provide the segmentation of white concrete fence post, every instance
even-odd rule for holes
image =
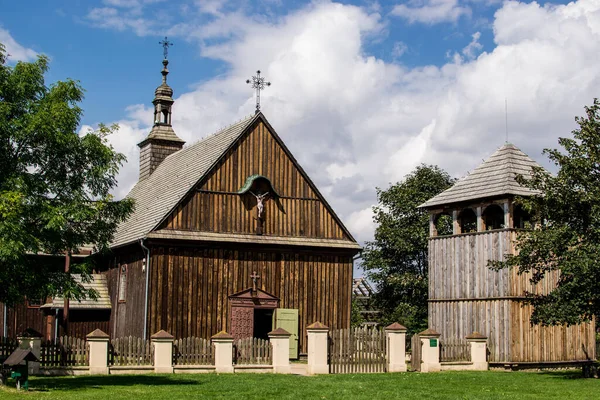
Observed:
[[[291,373],[291,368],[289,360],[290,351],[289,347],[291,334],[282,328],[278,328],[268,333],[268,336],[272,346],[272,358],[273,372],[276,373],[287,374]]]
[[[22,349],[30,350],[37,358],[39,361],[41,358],[41,335],[37,332],[28,330],[21,335],[17,337],[19,344],[19,348]],[[29,368],[28,373],[32,375],[39,374],[40,368],[40,362],[29,362],[28,364]]]
[[[86,336],[89,352],[89,373],[92,375],[99,374],[103,374],[105,375],[109,373],[108,362],[108,355],[109,335],[99,329],[97,329]]]
[[[233,362],[233,336],[224,331],[222,331],[211,337],[211,340],[214,345],[215,371],[218,373],[234,373]]]
[[[160,331],[151,336],[151,341],[154,348],[154,373],[174,373],[173,362],[173,348],[174,336],[163,330]]]
[[[436,372],[441,371],[439,342],[440,334],[430,328],[418,334],[420,335],[422,351],[422,357],[421,372]]]
[[[407,328],[396,322],[385,328],[385,332],[387,341],[387,372],[407,372],[406,359],[406,336]]]
[[[474,370],[489,370],[489,365],[487,359],[487,337],[477,332],[474,332],[466,337],[467,342],[470,344],[472,368]]]
[[[307,370],[308,374],[329,374],[328,356],[328,334],[329,328],[320,322],[315,322],[307,327],[308,343],[308,366]]]

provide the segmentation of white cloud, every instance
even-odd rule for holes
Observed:
[[[392,49],[392,57],[395,59],[399,58],[403,55],[405,54],[408,49],[408,47],[404,42],[400,41],[394,43],[394,45]]]
[[[225,13],[212,24],[194,27],[188,34],[199,41],[203,55],[225,61],[230,67],[226,73],[199,85],[192,91],[176,95],[173,118],[175,131],[190,144],[253,111],[254,101],[251,90],[243,83],[259,67],[273,85],[262,93],[263,112],[357,238],[364,240],[372,238],[371,206],[376,200],[375,187],[385,187],[401,178],[422,162],[438,164],[455,176],[464,176],[504,142],[504,100],[508,99],[510,140],[543,164],[542,147],[557,147],[556,137],[568,135],[574,126],[573,116],[583,114],[583,105],[591,103],[600,86],[600,72],[595,61],[600,51],[600,5],[595,0],[582,0],[563,6],[545,6],[508,2],[494,15],[494,38],[498,47],[478,55],[478,36],[459,54],[440,67],[422,66],[409,69],[365,54],[364,45],[368,39],[383,34],[380,14],[356,7],[326,2],[315,3],[270,23],[246,17],[244,26],[235,25],[245,17],[240,13]],[[152,115],[148,107],[137,106],[130,109],[129,119],[120,122],[122,131],[114,139],[115,146],[128,155],[129,160],[120,177],[120,193],[125,193],[137,179],[138,155],[136,144],[148,133]],[[204,38],[220,37],[218,44],[206,44]]]
[[[38,53],[31,49],[24,47],[15,41],[7,29],[0,28],[0,43],[4,44],[7,53],[10,54],[8,61],[10,63],[18,61],[33,61],[37,57]]]
[[[433,24],[447,22],[456,22],[461,16],[471,16],[471,8],[459,5],[459,0],[414,0],[407,3],[410,5],[402,4],[397,5],[391,10],[391,15],[401,17],[406,19],[411,23],[420,22],[418,23]]]
[[[483,47],[484,46],[479,43],[480,36],[481,36],[480,32],[477,32],[472,35],[472,39],[470,43],[464,48],[462,50],[462,54],[468,59],[474,59],[477,55],[477,54]]]

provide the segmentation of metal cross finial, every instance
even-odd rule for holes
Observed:
[[[253,284],[253,289],[252,287],[253,292],[256,292],[257,290],[257,282],[260,278],[260,276],[255,272],[257,271],[253,271],[253,273],[250,277],[252,278]]]
[[[167,59],[168,57],[168,48],[173,45],[173,43],[168,41],[168,39],[166,35],[164,39],[165,40],[159,41],[159,44],[161,44],[163,48],[164,59]]]
[[[252,88],[256,89],[256,108],[255,113],[258,113],[260,110],[260,91],[271,85],[271,83],[265,81],[265,78],[260,76],[261,72],[262,71],[258,70],[256,76],[253,76],[251,81],[250,79],[246,80],[246,84],[252,84]]]

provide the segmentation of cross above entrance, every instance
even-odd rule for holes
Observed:
[[[253,282],[253,286],[252,290],[255,294],[257,290],[257,282],[260,278],[260,276],[255,272],[257,271],[253,271],[252,275],[249,277],[251,277]]]

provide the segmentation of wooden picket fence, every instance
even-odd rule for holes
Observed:
[[[243,338],[245,339],[240,339],[234,342],[233,349],[233,362],[237,365],[270,365],[272,362],[272,350],[271,343],[267,340],[256,338]]]
[[[6,359],[13,352],[18,348],[18,340],[13,338],[5,337],[0,337],[0,361],[2,361]]]
[[[41,343],[40,356],[40,366],[45,367],[57,367],[80,366],[84,366],[88,365],[89,357],[87,344],[85,340],[79,338],[67,336],[62,336],[54,340],[44,341]]]
[[[180,339],[174,341],[173,356],[173,361],[174,365],[214,365],[214,347],[210,340],[211,339],[205,339],[194,337],[190,337],[186,338]]]
[[[111,340],[109,348],[109,364],[115,366],[127,366],[152,365],[154,354],[153,347],[150,340],[147,340],[137,337],[128,336]]]
[[[420,335],[414,334],[411,338],[410,342],[411,344],[411,371],[421,371],[422,348]]]
[[[372,373],[385,372],[386,368],[386,348],[387,342],[384,330],[365,326],[345,329],[334,330],[330,331],[329,344],[330,373]]]
[[[471,355],[470,344],[466,340],[462,340],[455,338],[447,338],[440,341],[440,362],[452,362],[471,361]]]

